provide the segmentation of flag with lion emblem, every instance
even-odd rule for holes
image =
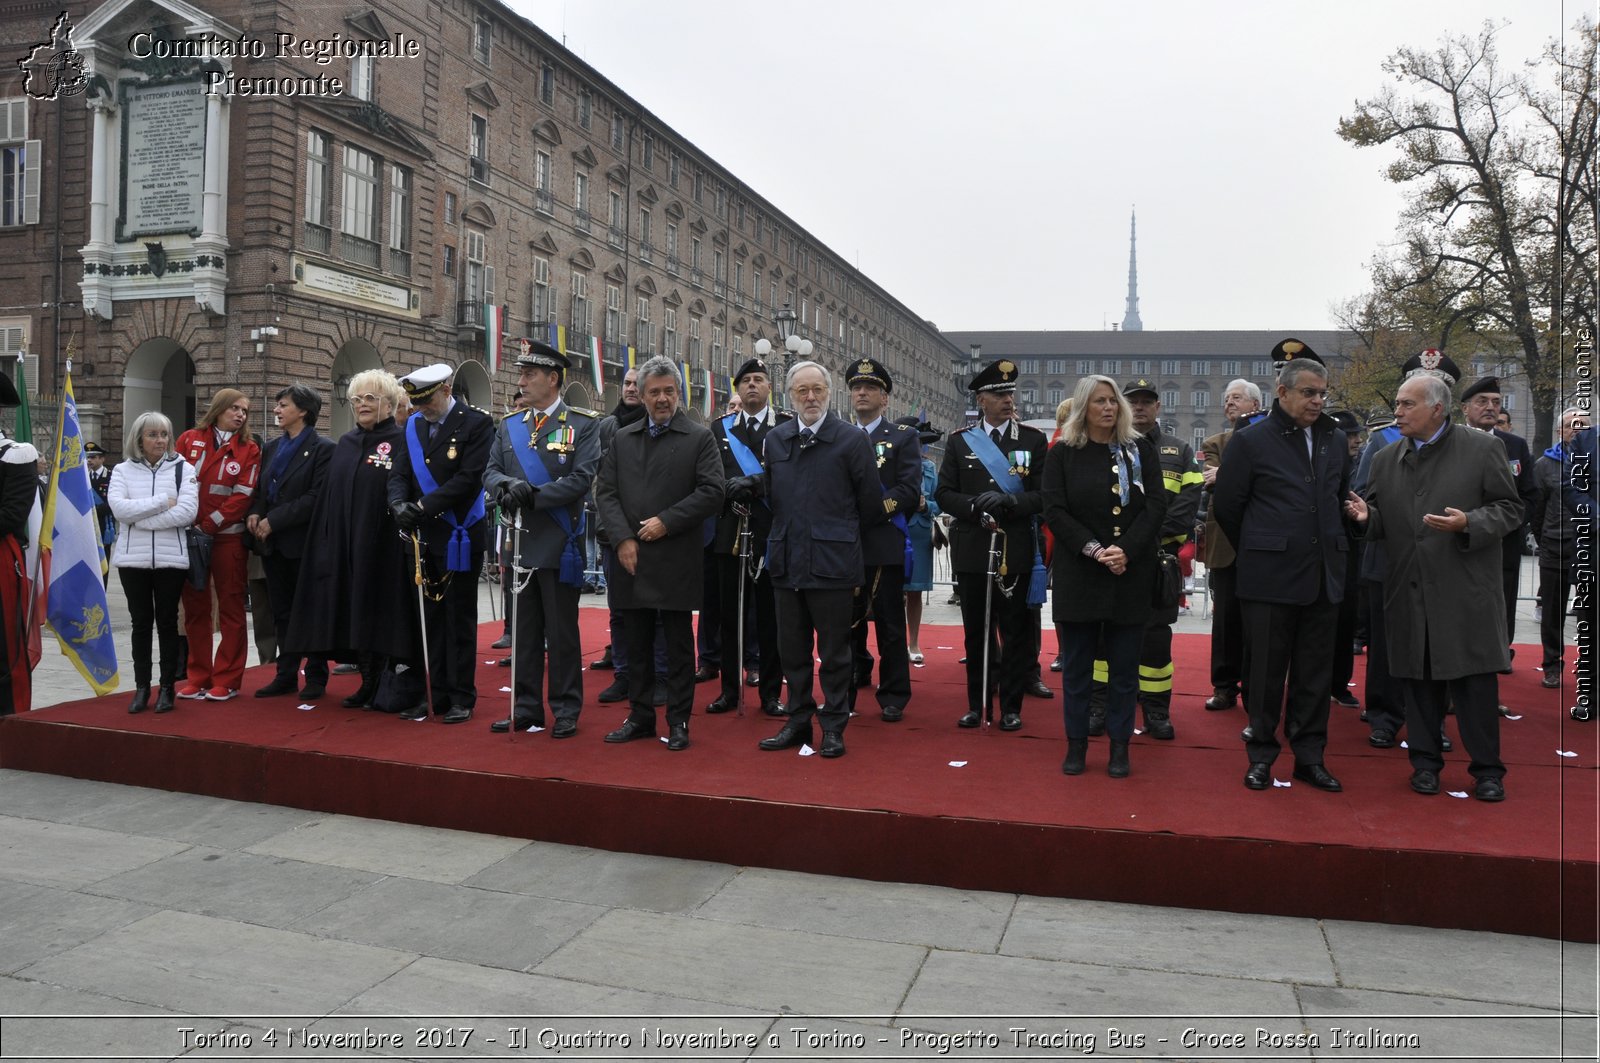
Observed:
[[[60,428],[47,496],[40,549],[49,556],[45,621],[55,634],[63,654],[69,658],[99,696],[110,692],[119,686],[118,659],[110,625],[105,583],[106,561],[95,513],[95,500],[83,454],[83,441],[71,381],[69,360],[64,384]]]

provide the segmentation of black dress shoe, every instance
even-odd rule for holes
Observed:
[[[1264,790],[1270,785],[1271,777],[1271,768],[1269,764],[1256,762],[1251,764],[1244,777],[1244,785],[1248,788],[1254,790]]]
[[[629,696],[628,688],[629,684],[625,678],[617,678],[597,695],[597,700],[601,703],[613,703],[627,700]]]
[[[656,737],[656,732],[653,726],[628,719],[617,729],[605,735],[603,740],[607,743],[623,743],[639,739]]]
[[[516,719],[516,729],[520,732],[528,731],[535,727],[543,727],[543,718],[519,715]],[[507,733],[511,726],[511,717],[506,717],[491,723],[489,729],[494,733]]]
[[[724,696],[720,695],[706,706],[704,712],[709,715],[725,714],[734,710],[737,707]]]
[[[665,747],[670,751],[680,751],[689,747],[690,743],[688,735],[688,729],[686,724],[677,724],[669,726],[669,735]]]
[[[708,666],[701,666],[694,674],[694,682],[697,684],[710,681],[719,678],[720,672],[718,669]]]
[[[1550,689],[1558,688],[1561,684],[1561,677],[1559,672],[1554,672],[1547,670],[1541,680],[1541,686]]]
[[[1383,728],[1375,728],[1368,737],[1369,746],[1382,749],[1393,748],[1396,744],[1396,737],[1393,731]]]
[[[1218,711],[1232,709],[1237,705],[1238,695],[1232,691],[1218,690],[1210,698],[1206,699],[1204,706],[1207,710]]]
[[[259,698],[275,697],[293,693],[297,691],[297,682],[292,678],[276,677],[265,686],[255,691],[254,697]]]
[[[821,745],[818,751],[823,758],[836,758],[845,755],[846,749],[840,732],[824,732]]]
[[[1036,698],[1049,699],[1054,698],[1054,692],[1043,682],[1041,678],[1035,678],[1029,683],[1025,689],[1025,693]]]
[[[442,722],[446,724],[452,724],[470,721],[473,715],[473,709],[468,707],[457,707],[450,708],[442,717]]]
[[[1057,655],[1053,660],[1049,667],[1049,670],[1054,673],[1058,673],[1062,671],[1062,663],[1060,655]]]
[[[1335,703],[1343,707],[1357,709],[1361,707],[1358,699],[1352,694],[1347,691],[1342,692],[1333,692],[1330,699]]]
[[[612,670],[614,666],[612,655],[612,648],[608,645],[601,658],[590,664],[589,668],[592,670]]]
[[[299,695],[303,700],[308,701],[315,700],[323,696],[326,692],[325,684],[312,682],[308,682],[306,686],[300,690]]]
[[[511,648],[512,644],[512,639],[510,634],[506,633],[491,643],[490,648],[496,650],[502,650]]]
[[[136,686],[132,700],[129,705],[128,710],[129,714],[137,714],[145,710],[149,706],[150,692],[150,684]]]
[[[1410,779],[1410,786],[1416,793],[1424,795],[1437,795],[1440,791],[1440,782],[1438,776],[1435,772],[1424,769],[1420,769],[1413,772]]]
[[[1253,729],[1247,726],[1241,730],[1240,737],[1241,741],[1247,743],[1253,739]]]
[[[812,743],[813,733],[809,721],[803,723],[790,719],[776,735],[759,741],[758,746],[761,750],[774,751]]]
[[[1294,778],[1307,783],[1318,789],[1328,792],[1342,792],[1342,784],[1329,773],[1325,769],[1322,764],[1302,765],[1297,764],[1292,773]]]
[[[1001,730],[1006,731],[1015,731],[1020,729],[1023,724],[1018,713],[1004,713],[999,724]]]
[[[156,703],[153,711],[158,714],[172,711],[175,706],[176,691],[174,685],[162,685],[159,689]]]
[[[1486,777],[1478,780],[1474,790],[1474,796],[1479,800],[1487,802],[1498,802],[1505,800],[1505,793],[1502,781],[1498,778]]]
[[[904,715],[904,708],[899,706],[889,706],[882,709],[881,714],[882,720],[886,722],[898,722],[902,720]]]
[[[556,720],[550,731],[550,737],[554,739],[562,739],[574,736],[577,732],[577,724],[575,720],[570,718],[562,718]]]
[[[424,721],[428,719],[429,714],[429,710],[426,704],[420,704],[401,710],[398,714],[401,719],[412,721]]]
[[[975,711],[969,711],[958,720],[958,726],[964,728],[975,728],[979,726],[981,722],[981,718],[979,713]]]
[[[784,717],[788,715],[788,711],[784,703],[776,699],[767,699],[762,706],[762,712],[770,717],[779,718]]]

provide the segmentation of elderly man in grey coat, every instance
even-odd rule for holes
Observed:
[[[641,664],[651,660],[658,618],[666,641],[668,750],[681,751],[689,746],[688,723],[693,705],[695,656],[692,612],[702,604],[703,522],[720,511],[725,491],[721,458],[710,431],[691,422],[679,407],[683,390],[676,366],[665,357],[654,357],[638,368],[638,385],[647,416],[618,429],[602,460],[596,488],[596,506],[619,561],[612,587],[614,604],[623,615],[628,659]],[[629,715],[620,727],[604,736],[607,743],[621,743],[656,735],[653,672],[638,665],[629,671]]]
[[[1500,757],[1497,672],[1509,665],[1502,596],[1500,541],[1523,520],[1521,501],[1500,439],[1449,422],[1450,387],[1435,376],[1416,376],[1401,384],[1395,403],[1396,424],[1404,437],[1375,456],[1366,499],[1350,493],[1345,505],[1347,514],[1388,547],[1388,569],[1382,586],[1391,673],[1405,682],[1409,692],[1406,708],[1413,790],[1424,795],[1438,794],[1443,766],[1439,737],[1446,706],[1452,702],[1480,801],[1503,801],[1505,767]]]

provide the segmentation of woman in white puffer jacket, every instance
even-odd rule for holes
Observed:
[[[120,526],[112,558],[128,601],[136,691],[128,712],[137,714],[148,705],[152,675],[152,628],[160,634],[160,690],[154,712],[168,712],[174,707],[176,670],[178,662],[178,607],[188,568],[187,530],[198,510],[198,487],[193,468],[171,451],[173,435],[170,419],[157,412],[146,412],[135,419],[125,439],[125,460],[113,469],[108,492],[109,505]]]

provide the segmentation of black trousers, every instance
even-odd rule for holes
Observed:
[[[1547,674],[1553,670],[1559,676],[1564,666],[1564,644],[1565,617],[1574,584],[1570,568],[1564,565],[1549,566],[1541,565],[1539,569],[1541,581],[1539,599],[1541,610],[1540,627],[1544,669]]]
[[[911,698],[910,667],[906,636],[904,573],[903,564],[868,566],[865,575],[866,582],[853,597],[852,626],[853,670],[871,672],[872,659],[867,649],[868,612],[875,630],[878,653],[879,679],[876,694],[880,709],[894,708],[905,709]],[[849,694],[849,706],[854,712],[858,690],[852,681]]]
[[[1061,623],[1064,727],[1068,739],[1082,739],[1088,736],[1092,694],[1096,687],[1104,687],[1107,735],[1113,739],[1126,742],[1131,736],[1138,690],[1138,665],[1140,648],[1148,628],[1139,624],[1119,625],[1104,622]],[[1093,683],[1094,672],[1101,660],[1106,664],[1107,683]]]
[[[1037,658],[1032,630],[1033,615],[1026,603],[1026,580],[1019,579],[1011,598],[1005,597],[997,587],[992,589],[991,622],[988,638],[990,669],[987,689],[992,693],[998,686],[1000,714],[1020,714],[1024,692]],[[986,594],[992,586],[990,577],[981,572],[956,573],[956,586],[961,599],[966,665],[968,710],[982,714],[987,706],[982,673],[985,645],[983,626]]]
[[[294,595],[302,559],[269,554],[261,557],[276,636],[276,674],[278,678],[298,682],[301,657],[286,655],[281,648],[287,644],[287,632],[292,612]],[[328,661],[324,658],[306,657],[305,662],[305,675],[308,684],[326,685],[329,677]]]
[[[1369,727],[1374,730],[1383,729],[1399,735],[1406,723],[1406,685],[1392,676],[1388,658],[1387,627],[1383,604],[1384,593],[1383,584],[1377,581],[1363,580],[1366,621],[1369,636],[1365,688],[1365,704]]]
[[[720,670],[722,658],[721,651],[721,570],[718,557],[709,544],[702,552],[702,604],[699,611],[696,637],[698,666]]]
[[[1210,570],[1210,591],[1212,602],[1211,683],[1215,692],[1224,692],[1236,695],[1240,692],[1243,675],[1243,636],[1242,617],[1237,596],[1237,569],[1231,565]]]
[[[788,714],[794,722],[809,723],[814,714],[820,721],[824,732],[843,732],[849,718],[849,696],[853,675],[850,629],[853,589],[796,589],[773,588],[779,649],[788,686]],[[813,695],[813,648],[821,662],[819,671],[823,700],[820,708]]]
[[[1359,595],[1356,590],[1359,578],[1360,544],[1351,543],[1347,556],[1347,564],[1344,582],[1346,593],[1337,607],[1337,623],[1334,639],[1330,694],[1344,695],[1349,693],[1349,685],[1354,675],[1354,646],[1359,614]]]
[[[1241,609],[1245,639],[1243,664],[1248,694],[1246,705],[1253,737],[1246,745],[1250,763],[1274,763],[1282,747],[1276,732],[1282,719],[1285,737],[1298,765],[1322,764],[1330,710],[1329,689],[1332,666],[1332,642],[1337,624],[1337,608],[1322,591],[1311,605],[1290,605],[1241,599]]]
[[[649,659],[656,642],[658,627],[665,642],[667,699],[666,715],[669,726],[687,725],[693,708],[696,650],[692,611],[647,609],[623,609],[624,625],[630,656],[640,660]],[[652,670],[634,668],[628,675],[629,719],[654,729],[656,722],[656,709],[653,699],[656,678]]]
[[[1520,527],[1502,539],[1502,576],[1508,645],[1514,642],[1515,617],[1520,579],[1522,548],[1526,534],[1526,527]]]
[[[1470,759],[1469,772],[1475,779],[1503,777],[1506,771],[1500,757],[1498,699],[1498,676],[1494,673],[1476,674],[1448,680],[1434,680],[1427,668],[1422,679],[1407,679],[1408,752],[1413,769],[1440,772],[1444,766],[1439,737],[1447,707],[1453,704],[1458,731]]]
[[[433,708],[436,713],[442,713],[453,707],[474,708],[476,701],[475,677],[477,620],[477,575],[482,565],[482,551],[472,551],[469,561],[470,570],[451,574],[438,601],[425,597],[425,611]],[[424,566],[430,585],[445,573],[445,560],[439,556],[425,555]],[[407,580],[412,575],[407,564]]]
[[[580,589],[560,583],[556,568],[540,568],[527,575],[527,585],[515,596],[514,609],[515,682],[513,695],[516,715],[542,725],[547,704],[556,720],[577,720],[583,705],[581,650],[578,623]],[[648,660],[655,630],[652,623],[641,633],[645,640],[644,660]],[[633,610],[621,610],[630,652],[634,633],[627,623]],[[655,680],[651,669],[633,669],[648,682]],[[548,677],[548,699],[544,694]]]
[[[741,569],[742,561],[735,555],[718,555],[720,601],[721,673],[721,695],[731,704],[737,704],[743,680],[744,663],[738,659],[739,627],[745,621],[738,602],[740,581],[743,577],[747,609],[753,601],[756,618],[756,631],[759,648],[759,690],[762,703],[783,700],[783,677],[787,667],[781,651],[774,601],[774,591],[770,577],[763,567],[758,578],[752,581]],[[748,655],[750,646],[743,647]]]
[[[178,607],[187,572],[179,569],[118,568],[118,573],[128,604],[130,616],[131,653],[133,658],[135,686],[150,686],[152,678],[152,634],[159,635],[159,682],[161,686],[174,686],[180,657],[179,646]]]

